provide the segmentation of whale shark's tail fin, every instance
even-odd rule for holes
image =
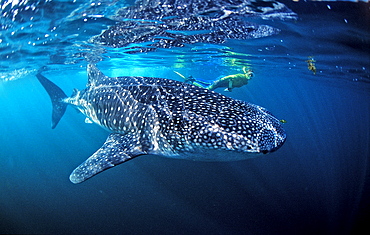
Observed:
[[[55,128],[66,111],[67,103],[63,102],[63,99],[67,97],[65,93],[55,84],[42,75],[42,74],[38,73],[36,76],[49,95],[52,103],[52,109],[53,107],[52,114],[52,129],[54,129]]]

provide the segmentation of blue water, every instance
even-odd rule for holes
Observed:
[[[85,19],[84,14],[93,2],[81,1],[25,1],[19,5],[2,7],[9,14],[1,19],[0,44],[0,220],[0,233],[57,234],[354,234],[368,225],[370,210],[370,40],[370,4],[365,2],[301,2],[282,1],[297,14],[297,19],[284,20],[253,18],[254,22],[269,25],[281,30],[280,34],[248,40],[230,40],[223,44],[198,43],[180,48],[161,49],[149,53],[126,54],[122,48],[110,48],[90,43],[88,39],[114,24],[112,16],[117,9],[133,3],[133,1],[115,3],[102,1],[102,8],[88,14],[105,14],[105,16]],[[46,65],[44,74],[69,94],[73,88],[84,89],[87,80],[86,67],[88,59],[99,60],[98,67],[109,76],[150,76],[181,80],[173,71],[207,80],[242,72],[242,66],[249,66],[255,73],[248,85],[229,92],[217,91],[231,97],[263,106],[279,118],[286,120],[287,141],[279,151],[248,160],[235,162],[200,162],[171,159],[155,156],[142,156],[104,172],[81,184],[73,185],[68,178],[73,169],[99,148],[109,134],[97,125],[84,123],[84,116],[69,108],[56,129],[51,130],[51,104],[48,96],[35,77],[36,71]],[[308,69],[306,60],[311,56],[316,60],[316,75]],[[3,6],[10,2],[0,1]]]

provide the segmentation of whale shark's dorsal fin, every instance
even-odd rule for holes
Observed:
[[[95,64],[88,64],[87,69],[88,79],[87,86],[95,86],[104,81],[108,77],[101,72],[96,66]]]
[[[115,133],[111,133],[103,145],[103,146],[84,162],[73,171],[70,176],[70,181],[75,184],[80,183],[105,170],[132,159],[133,158],[147,153],[142,151],[140,142],[139,137],[136,133],[129,133],[124,135]]]

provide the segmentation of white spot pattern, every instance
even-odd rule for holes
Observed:
[[[77,93],[78,95],[67,99],[66,102],[74,105],[92,121],[113,132],[101,149],[75,170],[71,177],[72,182],[80,182],[106,169],[139,155],[146,154],[155,154],[179,158],[186,158],[200,160],[238,160],[248,158],[248,155],[236,154],[226,158],[225,151],[233,151],[237,153],[265,153],[273,151],[280,147],[285,141],[286,135],[279,120],[264,108],[242,101],[232,99],[218,93],[180,82],[161,78],[139,77],[108,77],[104,75],[93,65],[89,65],[89,82],[87,88]],[[92,164],[99,165],[100,170],[96,170]],[[103,161],[114,162],[110,164],[102,163]]]

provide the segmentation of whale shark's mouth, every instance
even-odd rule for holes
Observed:
[[[276,125],[275,123],[275,129],[273,130],[266,129],[262,131],[263,132],[259,134],[258,139],[259,144],[260,148],[260,152],[264,153],[264,154],[276,151],[277,150],[285,143],[286,139],[286,134],[284,130],[281,125],[282,124],[277,123]]]
[[[269,150],[262,150],[261,152],[264,154],[270,153],[274,152],[283,146],[286,141],[286,135],[282,136],[281,136],[278,141],[276,145],[276,146],[273,147]]]

